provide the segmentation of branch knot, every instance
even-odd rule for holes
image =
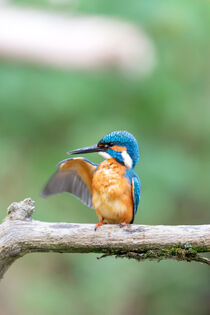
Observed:
[[[8,215],[5,220],[7,221],[10,220],[22,220],[22,221],[26,220],[30,220],[32,219],[32,215],[35,207],[34,205],[35,203],[31,198],[27,198],[22,201],[18,202],[13,202],[8,208]]]

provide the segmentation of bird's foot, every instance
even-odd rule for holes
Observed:
[[[128,224],[124,221],[120,223],[119,226],[121,228],[127,225]]]
[[[95,232],[98,228],[99,227],[103,225],[108,223],[103,221],[105,220],[103,219],[97,223],[95,227]]]

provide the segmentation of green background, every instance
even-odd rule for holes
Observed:
[[[210,157],[210,1],[190,1],[184,0],[170,1],[140,0],[68,1],[56,6],[47,1],[38,1],[13,1],[21,5],[28,5],[44,9],[69,12],[106,15],[132,22],[143,28],[152,40],[156,51],[157,64],[151,75],[146,78],[129,78],[116,70],[96,72],[61,71],[17,63],[1,62],[0,67],[0,220],[6,216],[6,208],[13,201],[18,201],[30,196],[36,203],[34,218],[38,220],[89,223],[97,223],[97,218],[94,211],[86,207],[75,198],[67,194],[58,195],[44,200],[39,197],[41,189],[51,174],[55,171],[57,162],[67,157],[66,152],[71,149],[94,144],[107,133],[113,130],[127,130],[134,134],[139,143],[141,156],[136,171],[141,179],[142,189],[140,205],[135,220],[135,224],[209,224]],[[112,258],[97,260],[95,254],[30,254],[19,260],[10,268],[0,286],[0,315],[54,314],[153,314],[157,315],[194,314],[210,314],[210,300],[209,267],[201,264],[170,261],[140,263]],[[93,154],[88,156],[93,162],[100,162],[101,158]]]

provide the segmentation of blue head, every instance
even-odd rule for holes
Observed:
[[[113,157],[119,162],[123,164],[129,168],[134,168],[139,158],[139,153],[138,144],[134,136],[130,133],[126,131],[113,131],[101,139],[98,144],[90,147],[86,147],[68,152],[71,154],[79,154],[84,153],[97,152],[104,157],[107,158]]]
[[[127,167],[130,168],[134,168],[139,158],[139,153],[138,144],[134,136],[130,133],[126,131],[113,131],[101,139],[98,144],[99,147],[105,147],[107,151],[99,153],[100,154],[106,158],[110,156],[114,158],[119,162],[123,164]]]

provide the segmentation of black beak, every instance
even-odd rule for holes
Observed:
[[[89,153],[98,152],[105,151],[103,147],[99,147],[96,145],[92,145],[94,146],[90,146],[81,148],[67,152],[67,153],[71,155],[78,154]]]

